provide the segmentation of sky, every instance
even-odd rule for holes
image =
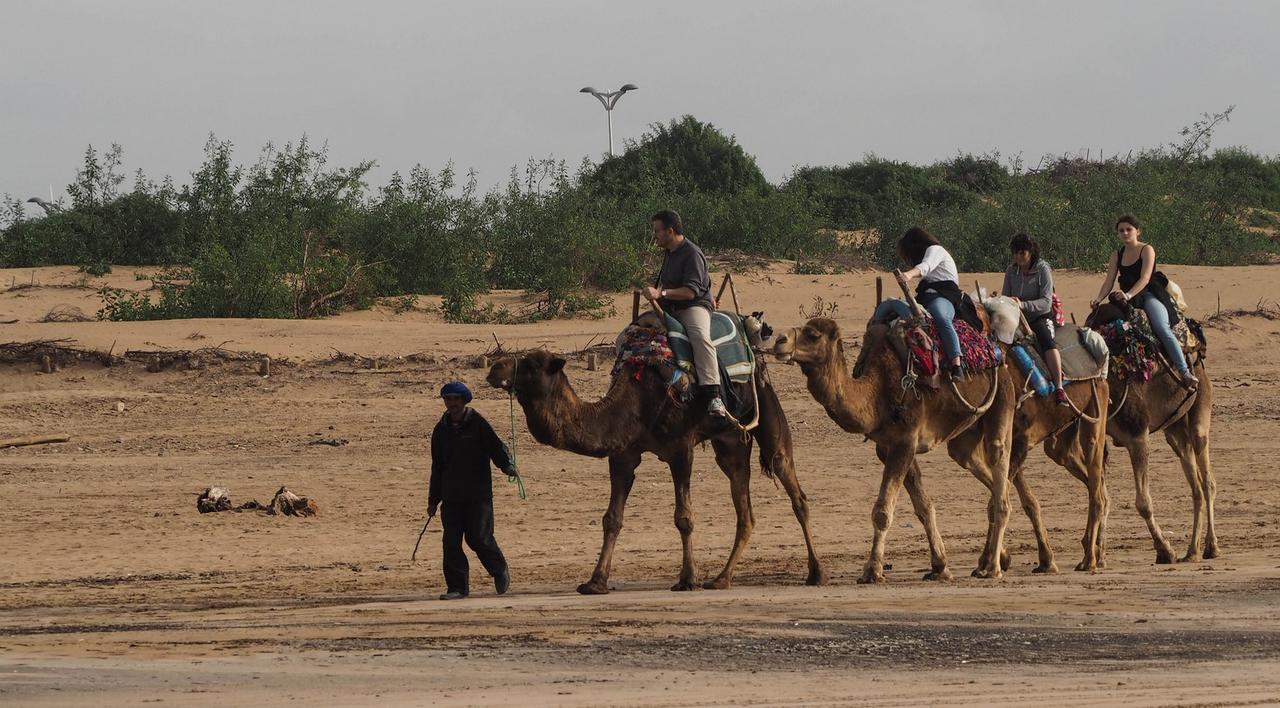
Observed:
[[[1240,145],[1264,155],[1280,155],[1279,3],[1265,1],[997,2],[759,2],[752,0],[486,2],[333,1],[0,1],[0,196],[63,196],[88,146],[123,145],[125,168],[185,183],[200,163],[210,133],[234,143],[237,162],[251,165],[267,143],[281,145],[305,135],[328,148],[332,167],[374,159],[373,186],[418,164],[436,171],[451,160],[460,172],[476,169],[482,188],[504,183],[512,169],[532,158],[554,157],[574,168],[585,158],[598,161],[608,150],[605,110],[581,86],[610,90],[631,82],[640,89],[622,97],[613,114],[615,145],[640,138],[651,124],[690,114],[734,136],[775,183],[802,165],[845,165],[869,154],[918,164],[991,150],[1035,164],[1045,154],[1119,154],[1172,141],[1201,114],[1236,106],[1230,121],[1215,133],[1215,146]]]

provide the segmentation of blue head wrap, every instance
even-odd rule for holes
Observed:
[[[467,403],[471,402],[473,398],[472,393],[468,387],[463,383],[459,381],[453,381],[444,385],[439,392],[442,398],[449,395],[454,395],[461,396]]]

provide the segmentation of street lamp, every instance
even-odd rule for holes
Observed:
[[[637,86],[633,84],[625,84],[619,89],[615,91],[607,93],[602,93],[589,86],[580,89],[580,93],[589,93],[598,99],[604,107],[606,111],[608,123],[609,145],[609,153],[610,157],[614,156],[612,133],[611,113],[615,105],[622,95],[629,91],[638,90]]]

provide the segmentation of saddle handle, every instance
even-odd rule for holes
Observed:
[[[633,291],[633,321],[639,318],[639,303],[641,298],[644,294],[640,289]],[[645,297],[651,307],[656,314],[665,321],[666,317],[666,313],[657,301],[651,298]]]

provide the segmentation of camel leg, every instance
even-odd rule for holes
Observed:
[[[1205,495],[1205,513],[1206,525],[1203,558],[1208,559],[1218,558],[1219,551],[1215,527],[1216,482],[1211,463],[1209,438],[1211,425],[1212,391],[1208,376],[1201,365],[1199,377],[1201,381],[1199,398],[1188,415],[1190,439],[1196,455],[1197,465],[1201,478],[1201,485]]]
[[[1011,424],[1012,411],[1005,415],[989,413],[981,426],[985,434],[980,450],[981,461],[990,475],[992,481],[988,506],[988,534],[984,556],[988,563],[974,569],[972,577],[997,579],[1003,576],[1003,565],[1007,556],[1003,546],[1004,536],[1008,521],[1009,508],[1008,491],[1010,453],[1008,441],[1010,437],[1008,428]]]
[[[715,578],[704,583],[703,587],[709,589],[725,589],[730,586],[734,570],[753,530],[754,520],[750,496],[750,460],[751,446],[740,442],[728,443],[717,440],[711,440],[717,464],[729,479],[733,501],[737,518],[735,537],[730,555],[722,572]]]
[[[1037,544],[1038,554],[1038,565],[1033,569],[1033,573],[1058,573],[1055,558],[1043,520],[1040,505],[1036,496],[1028,484],[1025,472],[1025,464],[1030,445],[1024,437],[1015,437],[1009,467],[1009,477],[1018,494],[1021,505],[1032,525]],[[1002,561],[1002,567],[1007,570],[1009,566]]]
[[[789,431],[779,446],[766,438],[760,438],[761,457],[771,461],[769,467],[790,498],[793,512],[801,527],[808,554],[808,574],[806,578],[806,585],[817,586],[826,585],[828,581],[825,571],[817,556],[809,522],[809,511],[807,498],[800,485],[795,469],[794,458],[790,449]]]
[[[857,582],[862,583],[885,582],[883,573],[885,540],[891,523],[898,494],[908,471],[914,463],[915,445],[913,441],[887,453],[882,478],[882,482],[877,499],[872,509],[873,537],[871,551],[862,575]]]
[[[948,445],[948,453],[950,457],[973,475],[989,492],[992,485],[992,476],[989,470],[983,465],[976,462],[974,451],[982,442],[982,432],[976,428],[971,428],[955,438]],[[1011,564],[1011,557],[1006,549],[1002,549],[1000,559],[1001,570],[1007,570]],[[985,545],[977,563],[979,567],[985,567],[988,563],[987,548]],[[1036,523],[1034,517],[1031,522]]]
[[[923,580],[952,580],[952,575],[948,568],[943,541],[937,527],[935,509],[931,498],[923,486],[921,472],[918,464],[914,459],[906,474],[905,485],[916,515],[924,527],[927,536],[930,552],[930,572],[924,576]]]
[[[1159,526],[1154,517],[1148,484],[1149,450],[1147,438],[1145,434],[1126,441],[1126,447],[1131,461],[1135,482],[1137,511],[1147,524],[1156,552],[1156,564],[1164,564],[1173,563],[1173,550],[1165,539]]]
[[[609,457],[609,466],[611,489],[610,502],[602,520],[603,543],[596,567],[589,581],[578,586],[577,591],[582,594],[605,594],[609,592],[608,581],[611,568],[611,561],[617,538],[622,527],[625,505],[635,479],[634,471],[640,462],[640,454],[628,452]]]
[[[692,539],[693,522],[690,504],[690,485],[692,470],[692,448],[686,448],[673,455],[668,464],[671,471],[675,495],[674,523],[681,535],[682,547],[682,567],[677,581],[672,587],[672,591],[686,591],[696,589],[696,569],[694,560]]]
[[[1197,461],[1192,441],[1188,439],[1189,433],[1186,418],[1168,428],[1165,433],[1166,440],[1178,458],[1191,491],[1192,501],[1192,525],[1186,554],[1178,562],[1198,562],[1202,556],[1202,526],[1204,518],[1205,494],[1197,467]]]

